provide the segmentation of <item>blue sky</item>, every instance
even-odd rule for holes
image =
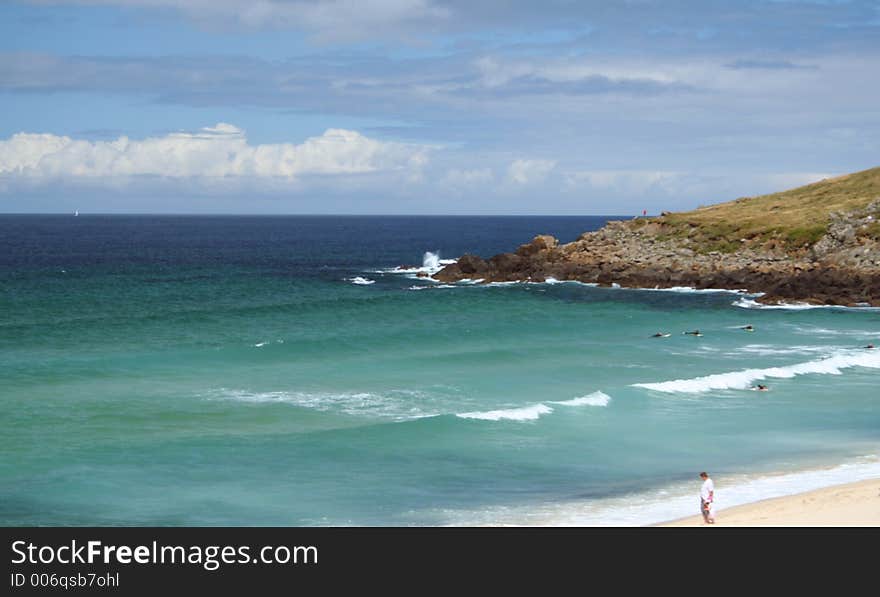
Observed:
[[[682,209],[792,187],[829,176],[880,165],[880,1],[814,0],[525,1],[399,0],[36,0],[0,3],[0,212],[83,212],[292,213],[630,214]]]

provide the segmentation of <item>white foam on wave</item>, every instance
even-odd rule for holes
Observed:
[[[753,382],[769,378],[789,378],[806,374],[821,374],[840,375],[843,369],[855,367],[880,368],[880,352],[865,350],[842,352],[830,357],[787,366],[745,370],[686,379],[681,379],[655,383],[637,383],[632,386],[667,393],[698,393],[712,390],[733,389],[747,389]]]
[[[349,281],[354,284],[359,285],[370,285],[375,283],[375,280],[370,279],[359,276],[347,279]]]
[[[439,284],[430,286],[424,285],[423,286],[415,285],[408,287],[408,290],[416,291],[428,289],[443,289],[456,288],[456,285],[444,284]]]
[[[554,409],[546,404],[539,403],[533,405],[516,408],[459,413],[455,416],[462,418],[498,421],[503,420],[525,421],[536,420],[542,415],[553,413]],[[568,406],[607,406],[611,398],[600,390],[584,396],[565,401],[550,401],[549,404]]]
[[[572,406],[586,406],[584,405],[605,407],[609,404],[611,397],[601,391],[597,391],[590,394],[566,401],[550,402],[553,404]]]
[[[797,354],[822,354],[826,355],[838,351],[841,347],[827,346],[798,345],[792,346],[778,346],[755,344],[739,347],[735,352],[751,354],[762,356],[784,355]]]
[[[437,253],[428,251],[423,254],[422,267],[403,267],[399,266],[382,270],[377,270],[376,273],[381,273],[404,274],[408,277],[419,277],[418,274],[426,274],[430,276],[437,273],[446,266],[457,262],[457,259],[441,259],[438,251]]]
[[[547,285],[568,284],[585,286],[590,287],[597,287],[600,285],[595,282],[584,282],[577,280],[559,280],[553,277],[548,277],[542,282],[538,282],[529,280],[524,283],[534,285]],[[491,283],[494,284],[502,284],[523,283],[518,281],[516,282],[505,282]]]
[[[794,311],[816,309],[834,309],[856,311],[880,311],[880,307],[862,306],[858,306],[852,307],[840,305],[817,305],[805,303],[793,303],[763,304],[749,298],[741,298],[731,304],[735,306],[748,309],[775,310],[789,310]]]
[[[793,333],[800,335],[823,336],[847,336],[863,338],[869,338],[880,337],[880,331],[863,329],[859,330],[843,329],[832,329],[810,326],[794,326]]]
[[[821,305],[815,305],[804,303],[783,303],[770,305],[759,303],[755,300],[750,298],[742,298],[733,302],[732,305],[742,308],[749,309],[782,310],[804,310],[820,308],[827,308],[827,306]]]
[[[708,294],[723,293],[744,294],[748,294],[748,289],[727,289],[705,288],[699,289],[694,287],[678,286],[665,288],[657,287],[645,290],[664,292],[669,292],[689,294]]]
[[[487,287],[505,287],[520,284],[522,283],[519,281],[500,281],[496,282],[491,282],[485,285]]]
[[[552,413],[553,409],[542,403],[519,408],[505,409],[481,412],[474,412],[458,413],[456,416],[460,418],[471,419],[490,420],[492,421],[505,420],[526,421],[538,419],[541,415]]]
[[[220,388],[203,394],[204,398],[211,400],[224,400],[256,404],[272,404],[283,403],[324,412],[333,411],[355,416],[370,416],[395,420],[408,420],[436,416],[442,413],[423,409],[428,398],[423,392],[407,390],[392,390],[380,393],[370,392],[337,393],[325,392],[279,391],[258,392],[238,389]]]

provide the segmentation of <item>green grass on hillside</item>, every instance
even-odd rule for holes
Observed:
[[[812,245],[826,233],[831,212],[849,212],[862,209],[874,200],[880,198],[880,167],[833,178],[790,190],[761,196],[740,198],[732,201],[699,208],[693,211],[672,213],[650,220],[660,225],[660,238],[679,239],[689,238],[689,246],[700,252],[719,251],[729,253],[744,247],[778,247],[794,253]],[[871,236],[880,232],[871,228]]]

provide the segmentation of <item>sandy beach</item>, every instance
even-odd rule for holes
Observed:
[[[808,492],[759,501],[725,509],[719,505],[714,526],[847,526],[869,527],[880,526],[880,478],[828,487]],[[711,526],[704,523],[701,516],[695,516],[666,522],[654,526]]]

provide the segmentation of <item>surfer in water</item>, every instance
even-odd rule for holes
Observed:
[[[740,328],[746,331],[752,332],[754,331],[754,327],[750,324],[747,325]]]
[[[758,384],[752,388],[753,390],[760,391],[768,391],[768,387],[762,384]]]
[[[664,337],[668,337],[669,335],[668,333],[664,333],[658,332],[652,335],[654,336],[651,336],[655,338]]]
[[[866,349],[874,349],[875,347],[875,345],[873,344],[869,344],[864,347]]]
[[[684,336],[685,335],[702,336],[702,334],[698,329],[696,330],[683,332]]]

